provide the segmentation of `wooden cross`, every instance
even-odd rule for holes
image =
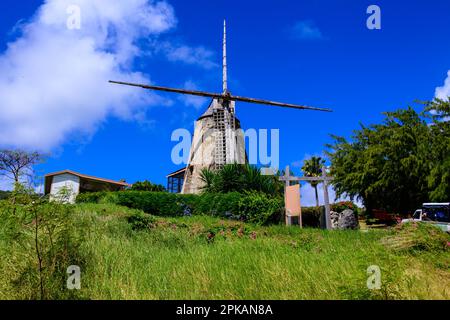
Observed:
[[[327,176],[326,169],[325,167],[322,167],[322,177],[302,177],[290,176],[289,166],[286,166],[285,175],[279,178],[280,181],[285,181],[285,191],[289,185],[291,181],[306,181],[310,182],[313,181],[324,182],[324,195],[325,213],[325,217],[326,229],[331,230],[331,222],[330,211],[331,211],[330,207],[328,189],[329,184],[334,178]]]

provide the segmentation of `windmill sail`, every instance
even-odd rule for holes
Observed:
[[[256,98],[244,97],[240,96],[236,96],[229,94],[214,93],[202,91],[182,89],[166,87],[132,83],[127,82],[115,81],[108,81],[113,84],[132,86],[150,90],[170,92],[205,97],[227,100],[232,101],[238,101],[257,104],[290,108],[304,110],[309,110],[327,112],[332,112],[332,110],[328,108],[321,108],[302,105],[293,104],[260,99]]]

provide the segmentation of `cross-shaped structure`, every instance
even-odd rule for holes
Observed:
[[[325,217],[326,229],[331,230],[332,228],[331,226],[330,207],[328,189],[328,185],[334,178],[327,176],[326,167],[322,167],[322,177],[298,177],[290,175],[290,170],[289,166],[286,166],[285,175],[280,177],[279,180],[285,182],[285,192],[291,181],[318,181],[324,183],[324,197],[325,213]]]

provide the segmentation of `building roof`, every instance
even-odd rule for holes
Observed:
[[[45,175],[45,189],[48,194],[47,189],[49,189],[49,184],[51,183],[50,178],[56,176],[64,174],[70,174],[78,177],[84,179],[96,181],[125,187],[129,187],[132,185],[130,184],[122,181],[118,181],[92,176],[87,175],[83,174],[70,170],[64,170],[60,171],[51,173]]]
[[[183,168],[178,170],[167,175],[166,178],[167,178],[178,175],[182,174],[186,171],[186,167]]]
[[[204,118],[211,117],[213,116],[213,108],[212,110],[214,100],[211,100],[211,101],[207,109],[206,110],[197,120],[198,121]]]

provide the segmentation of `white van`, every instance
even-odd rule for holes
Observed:
[[[423,203],[422,208],[415,211],[411,219],[403,219],[402,223],[408,222],[417,221],[435,224],[438,227],[447,232],[450,232],[450,203]]]

